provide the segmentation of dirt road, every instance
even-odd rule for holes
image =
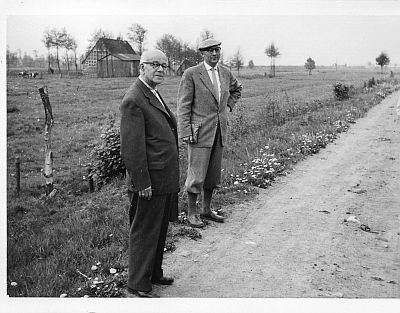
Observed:
[[[292,298],[327,298],[400,298],[400,118],[396,114],[397,94],[391,96],[370,111],[366,117],[357,121],[347,133],[319,153],[300,163],[290,175],[281,178],[270,188],[261,191],[255,200],[225,209],[230,213],[226,224],[210,223],[202,232],[203,239],[197,241],[186,239],[180,241],[177,250],[165,255],[164,267],[166,274],[175,276],[175,284],[167,287],[157,287],[156,291],[163,297],[223,298],[227,297]]]

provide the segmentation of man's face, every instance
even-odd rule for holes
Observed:
[[[167,65],[166,60],[162,59],[157,59],[153,61],[141,64],[141,77],[153,88],[164,81],[164,76],[166,68],[167,70]]]
[[[202,54],[205,62],[211,66],[214,67],[216,66],[220,58],[220,47],[218,46],[212,46],[214,47],[206,48],[208,49],[202,51]]]

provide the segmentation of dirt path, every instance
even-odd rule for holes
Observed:
[[[168,287],[157,287],[156,291],[163,297],[218,297],[255,297],[266,298],[277,297],[400,298],[400,119],[396,114],[397,92],[372,109],[366,117],[357,121],[347,133],[316,155],[299,164],[289,176],[280,178],[278,182],[266,190],[262,190],[255,200],[228,209],[231,213],[226,224],[211,223],[202,232],[203,239],[196,241],[186,239],[179,242],[177,250],[165,256],[164,267],[166,274],[175,276],[175,283]],[[351,217],[370,227],[362,230],[359,223],[344,220]]]

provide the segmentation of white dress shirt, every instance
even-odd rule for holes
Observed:
[[[164,104],[158,93],[156,88],[152,88],[146,81],[139,76],[139,78],[149,89],[156,97],[162,105],[167,112],[169,112],[166,109]]]
[[[219,76],[218,65],[215,66],[216,74],[217,83],[218,91],[218,101],[220,101],[221,95],[221,88]],[[206,68],[208,74],[212,83],[213,80],[212,77],[212,67],[208,64],[205,61],[204,64]]]

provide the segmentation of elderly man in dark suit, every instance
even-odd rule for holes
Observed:
[[[227,110],[232,111],[241,94],[242,86],[232,74],[229,69],[219,64],[221,42],[214,39],[208,39],[200,43],[199,48],[205,61],[185,71],[181,80],[178,92],[178,129],[179,137],[188,144],[188,171],[185,186],[188,196],[188,222],[193,227],[204,227],[203,218],[218,222],[223,222],[224,218],[216,213],[211,206],[212,195],[215,188],[220,187],[222,158],[223,148],[226,143],[227,123]],[[203,193],[202,206],[202,215],[196,203],[198,195]]]
[[[131,294],[141,297],[158,297],[152,291],[152,284],[159,284],[168,285],[173,283],[173,279],[163,275],[162,264],[163,254],[169,220],[177,218],[177,194],[179,190],[179,164],[176,120],[155,87],[163,82],[165,71],[167,67],[167,59],[164,53],[158,50],[144,52],[141,57],[140,64],[140,75],[126,93],[123,99],[121,107],[121,150],[122,158],[127,170],[127,176],[128,188],[131,201],[130,216],[129,261],[127,289]]]

